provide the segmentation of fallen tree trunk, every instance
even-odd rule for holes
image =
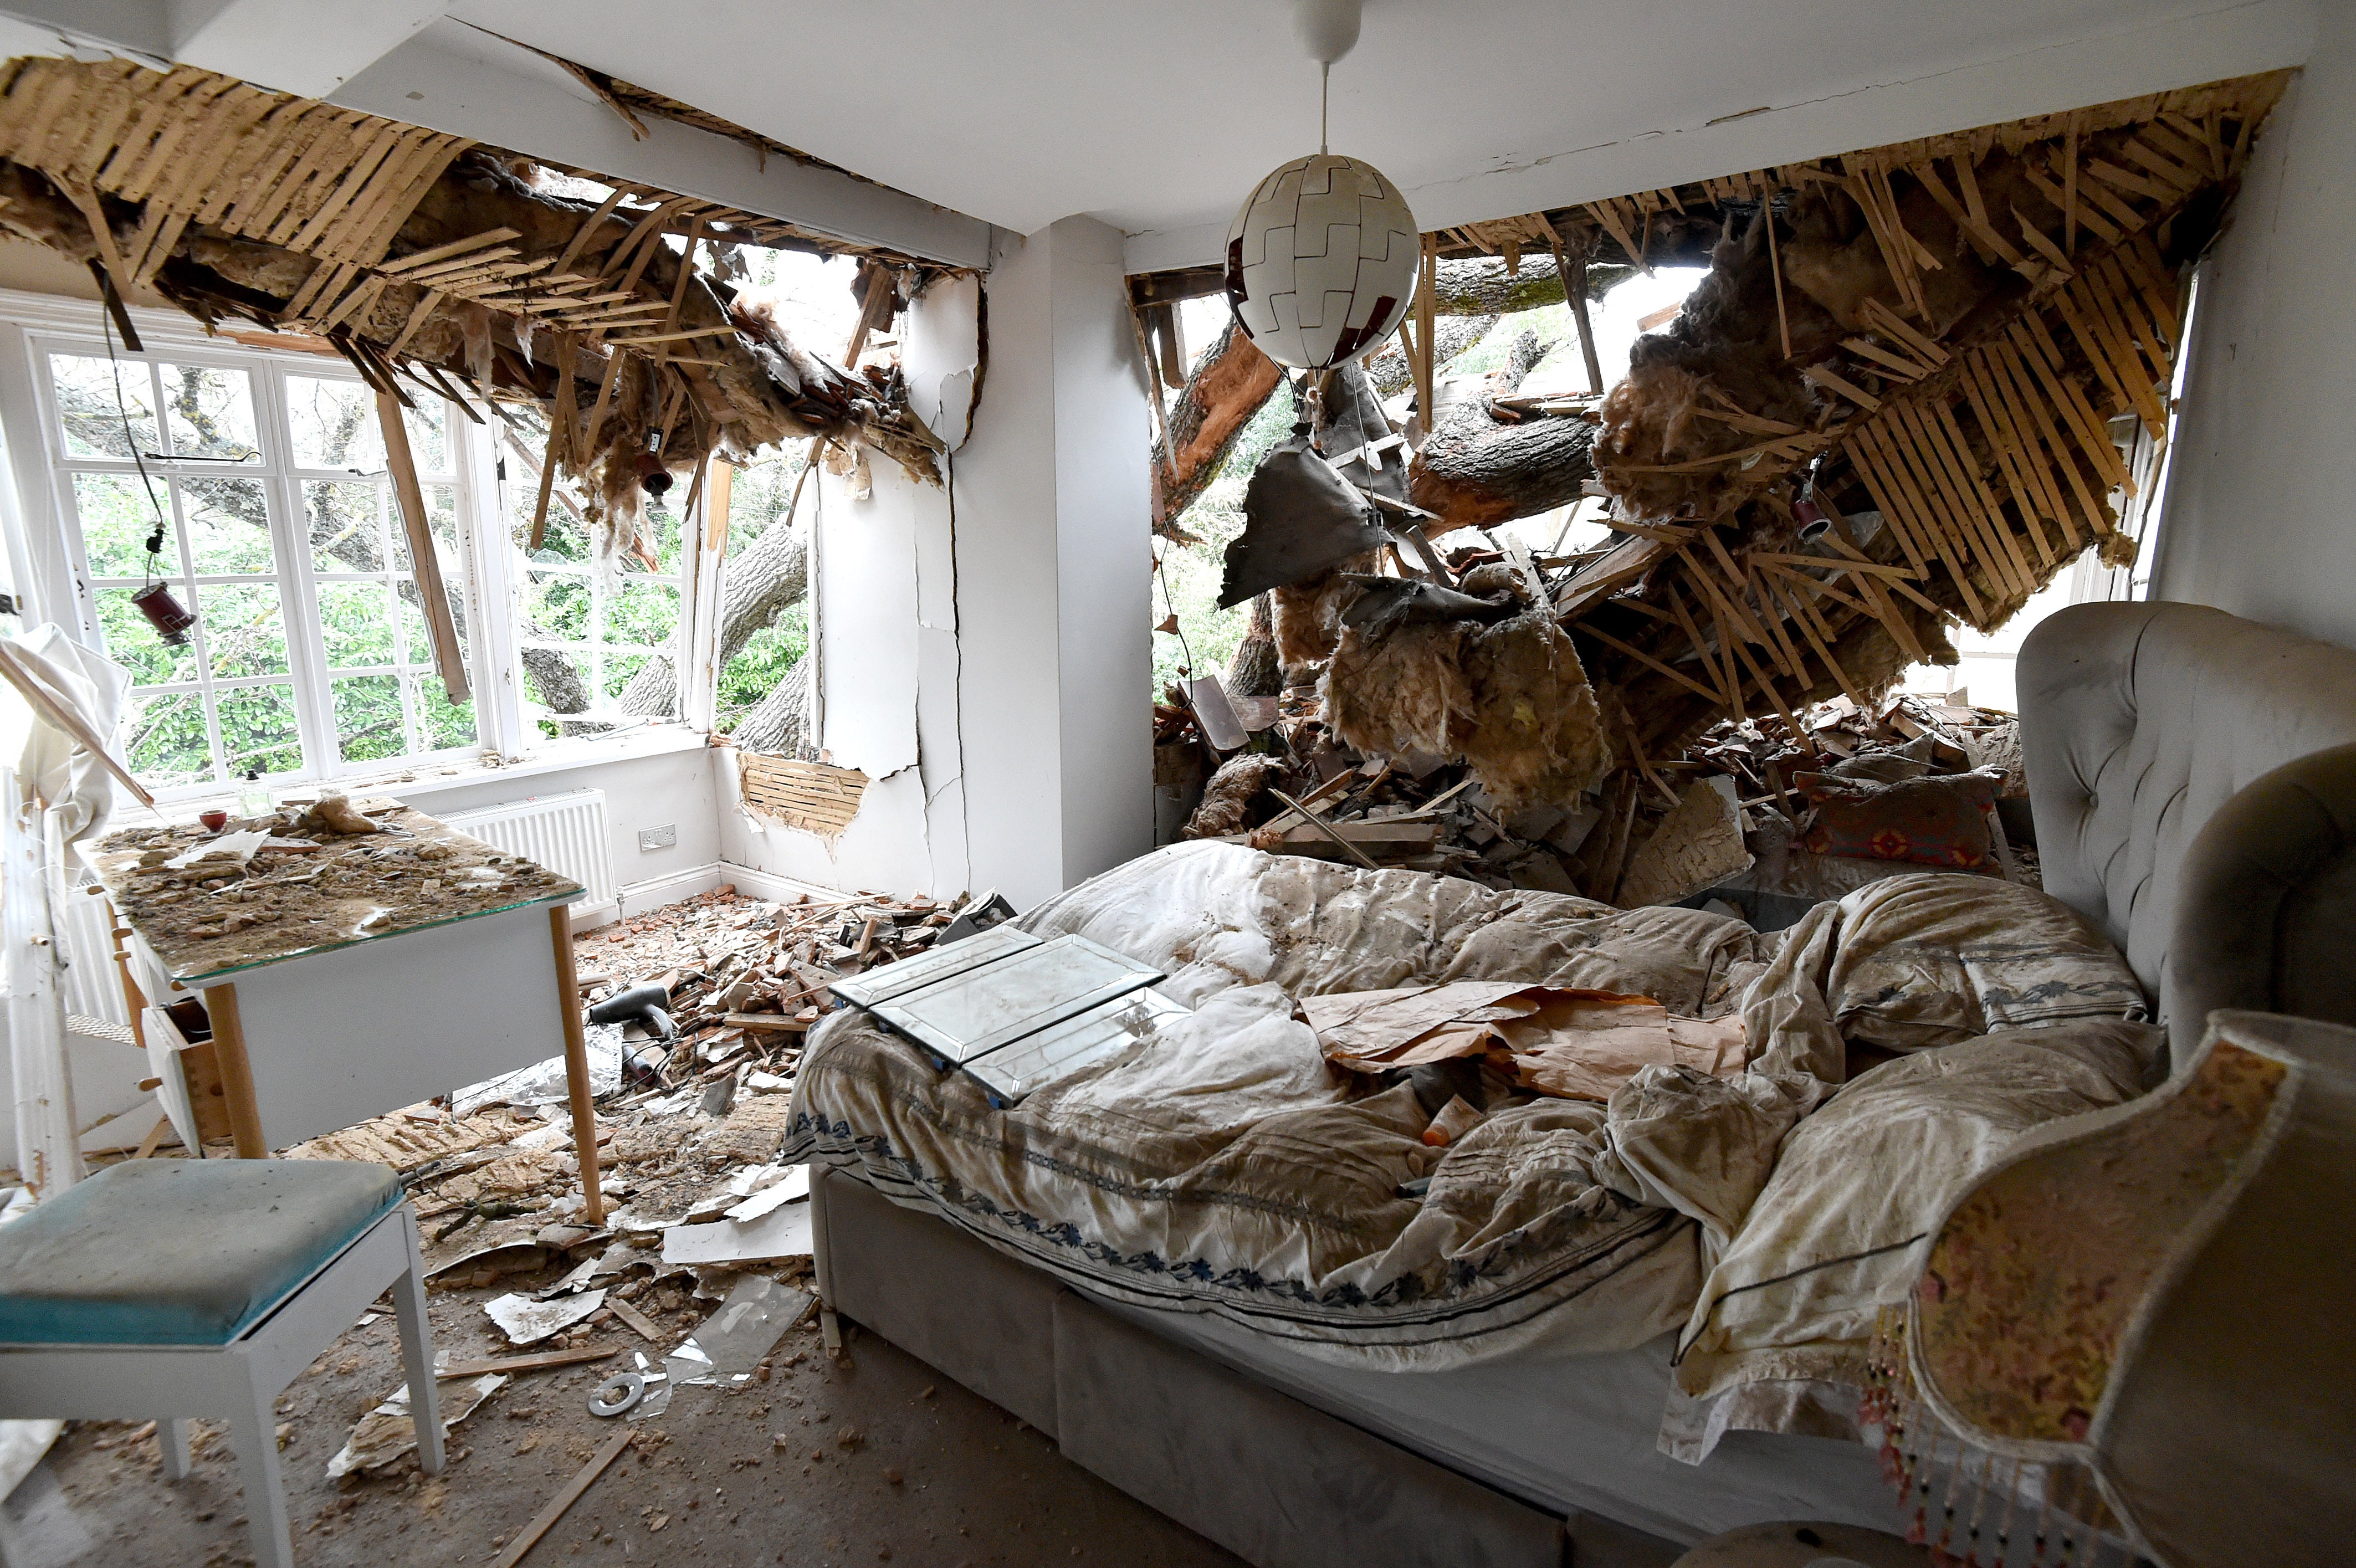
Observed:
[[[1513,391],[1544,354],[1534,334],[1526,331],[1516,344],[1507,371],[1489,378],[1460,379],[1435,391],[1440,407],[1432,433],[1409,467],[1409,500],[1441,517],[1426,531],[1435,537],[1454,528],[1486,526],[1543,513],[1579,500],[1594,472],[1590,452],[1598,427],[1575,415],[1499,417],[1492,400]]]
[[[1551,255],[1525,253],[1516,269],[1509,270],[1502,257],[1438,261],[1434,308],[1437,315],[1493,315],[1515,313],[1566,304],[1567,293]],[[1610,289],[1638,272],[1634,267],[1591,261],[1587,268],[1586,291],[1590,301],[1600,301]]]
[[[1232,322],[1204,356],[1168,412],[1170,447],[1156,443],[1152,455],[1162,483],[1164,526],[1172,524],[1210,481],[1245,427],[1284,380],[1280,369]]]
[[[808,758],[812,751],[809,731],[810,684],[809,672],[798,662],[766,697],[740,719],[731,734],[739,750]]]
[[[723,669],[752,636],[808,595],[808,529],[796,525],[790,514],[780,513],[745,549],[724,563],[722,586],[722,616],[716,668]],[[624,713],[672,717],[677,711],[677,678],[669,656],[658,655],[644,664],[617,700]]]

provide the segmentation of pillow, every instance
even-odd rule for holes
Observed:
[[[1994,819],[1994,805],[2003,775],[1989,772],[1946,775],[1927,775],[1889,784],[1816,773],[1798,774],[1794,782],[1814,806],[1814,822],[1794,847],[1813,854],[1865,857],[1966,870],[1997,866],[2000,831]]]
[[[2041,1028],[2089,1019],[2140,1019],[2147,1015],[2147,997],[2122,955],[2080,912],[2039,890],[1979,876],[1909,873],[1868,885],[1840,901],[1837,944],[1823,982],[1826,1006],[1843,1038],[1906,1050],[1944,1046],[2005,1029]]]
[[[2032,1126],[2132,1101],[2166,1071],[2165,1034],[2155,1026],[2113,1022],[1984,1038],[1945,1051],[1901,1058],[1858,1078],[1784,1136],[1774,1169],[1711,1269],[1675,1352],[1675,1392],[1660,1435],[1663,1451],[1698,1464],[1728,1428],[1839,1435],[1867,1382],[1868,1354],[1879,1307],[1898,1302],[1922,1270],[1927,1235],[1954,1195]]]

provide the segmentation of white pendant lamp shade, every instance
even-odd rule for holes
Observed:
[[[1236,316],[1258,347],[1279,364],[1313,371],[1367,353],[1396,328],[1410,306],[1419,254],[1419,230],[1400,192],[1370,165],[1354,158],[1321,154],[1287,162],[1260,182],[1231,225],[1226,251],[1226,289]]]

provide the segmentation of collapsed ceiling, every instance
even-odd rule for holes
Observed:
[[[1867,702],[1913,663],[1954,661],[1947,626],[1994,630],[2089,547],[2115,566],[2134,560],[2116,509],[2138,486],[2122,448],[2140,427],[2156,473],[2181,324],[2186,268],[2215,235],[2259,126],[2288,80],[2276,72],[1426,235],[1426,296],[1403,354],[1419,399],[1405,507],[1369,495],[1396,540],[1389,569],[1438,591],[1475,588],[1432,557],[1428,539],[1552,511],[1590,494],[1609,497],[1612,542],[1581,556],[1539,559],[1500,546],[1451,551],[1455,567],[1489,574],[1491,613],[1369,614],[1360,605],[1381,557],[1369,555],[1274,590],[1273,637],[1286,663],[1327,659],[1327,728],[1359,748],[1462,752],[1501,799],[1591,787],[1611,766],[1647,769],[1721,718],[1776,718],[1804,743],[1797,711],[1833,695]],[[1634,270],[1674,262],[1710,269],[1672,323],[1636,342],[1626,376],[1606,398],[1516,395],[1525,359],[1489,378],[1431,382],[1447,319],[1590,297]],[[1281,378],[1232,330],[1208,351],[1167,411],[1154,459],[1165,534]],[[1208,289],[1199,270],[1131,280],[1141,328],[1171,365],[1174,301]],[[1327,451],[1363,490],[1373,488],[1355,432]]]
[[[861,257],[863,337],[941,271],[719,206],[624,184],[595,201],[568,197],[530,162],[466,140],[261,89],[190,67],[158,72],[127,62],[22,58],[0,68],[0,229],[91,265],[114,304],[132,288],[151,288],[209,325],[232,317],[331,344],[375,389],[409,401],[403,382],[439,396],[470,388],[494,405],[537,404],[551,432],[537,506],[542,521],[560,469],[588,489],[593,532],[609,555],[637,545],[644,481],[656,470],[701,473],[702,459],[808,436],[883,452],[916,477],[936,482],[937,441],[907,409],[895,370],[852,373],[790,343],[767,311],[738,298],[712,262],[721,247],[749,243]]]

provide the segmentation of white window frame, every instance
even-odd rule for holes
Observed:
[[[506,524],[517,490],[529,507],[539,479],[501,464],[496,433],[451,403],[445,414],[451,472],[432,481],[455,485],[459,560],[444,563],[445,587],[464,594],[469,630],[469,671],[476,708],[477,745],[349,763],[339,759],[323,640],[316,634],[317,598],[302,502],[305,483],[342,476],[291,468],[291,442],[285,465],[148,464],[158,475],[220,478],[242,475],[264,479],[289,657],[289,675],[214,684],[292,682],[304,756],[300,770],[266,776],[274,784],[333,781],[353,784],[436,767],[567,763],[637,751],[648,728],[686,729],[677,718],[638,721],[632,730],[550,741],[541,737],[525,695],[516,641],[527,565]],[[127,461],[70,459],[63,453],[44,356],[54,351],[106,357],[97,303],[0,289],[0,456],[8,471],[0,487],[0,535],[25,624],[52,620],[88,646],[105,647],[70,497],[72,472],[104,467],[136,473]],[[174,312],[132,312],[145,354],[117,357],[218,365],[250,371],[258,433],[266,420],[283,443],[289,437],[280,377],[359,379],[340,357],[245,345]],[[680,709],[709,711],[710,672],[691,656],[712,573],[699,517],[683,520],[680,629],[664,652],[680,673]],[[156,791],[166,804],[223,795],[233,782],[211,780]]]

